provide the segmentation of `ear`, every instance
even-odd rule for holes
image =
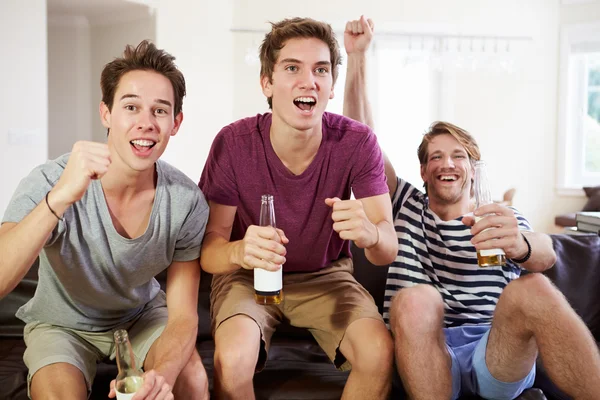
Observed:
[[[175,136],[177,133],[180,127],[183,120],[183,112],[179,112],[179,114],[175,117],[174,122],[174,126],[170,134],[170,136]]]
[[[99,111],[102,124],[105,128],[110,129],[111,127],[111,113],[107,105],[103,102],[100,103]]]
[[[425,184],[427,184],[425,172],[426,172],[426,164],[422,164],[420,167],[420,174],[422,179]]]
[[[272,79],[266,76],[261,76],[260,81],[261,86],[263,94],[268,98],[273,96],[272,91]]]
[[[334,88],[332,87],[329,97],[330,100],[334,98]]]

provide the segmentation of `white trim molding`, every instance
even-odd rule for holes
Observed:
[[[600,0],[561,0],[561,5],[575,5],[582,4],[595,3],[599,1]]]
[[[579,105],[580,101],[575,95],[581,85],[581,71],[578,71],[578,65],[573,60],[573,55],[586,53],[585,48],[600,48],[600,21],[596,22],[566,25],[561,28],[560,41],[559,88],[557,143],[556,186],[558,194],[569,195],[577,195],[585,185],[581,171],[575,171],[575,160],[582,155],[577,152],[583,147],[580,123],[578,116],[581,112]]]

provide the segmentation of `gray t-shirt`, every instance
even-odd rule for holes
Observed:
[[[34,297],[17,311],[16,316],[26,322],[38,321],[86,331],[102,331],[111,329],[135,317],[160,291],[160,286],[154,277],[175,261],[189,261],[199,258],[201,245],[208,217],[208,205],[197,185],[180,171],[160,159],[156,164],[157,186],[153,207],[146,231],[138,238],[128,239],[118,234],[112,222],[100,181],[92,181],[83,197],[66,210],[63,221],[59,221],[39,256],[39,282]],[[59,179],[68,161],[69,153],[38,167],[21,181],[7,208],[2,222],[19,222],[32,211]]]

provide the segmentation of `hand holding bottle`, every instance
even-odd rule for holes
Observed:
[[[471,242],[477,250],[487,250],[498,248],[503,250],[508,258],[521,258],[527,251],[527,246],[520,232],[517,219],[513,211],[507,207],[496,203],[492,203],[481,206],[474,211],[474,216],[465,216],[462,221],[466,226],[472,226],[471,232],[473,236]]]
[[[379,233],[377,227],[368,218],[364,210],[364,206],[360,200],[341,200],[336,197],[325,199],[325,203],[333,209],[332,218],[334,222],[333,228],[343,240],[351,240],[360,248],[369,248],[377,245],[379,238]]]
[[[289,241],[282,230],[269,226],[262,226],[250,225],[247,230],[243,240],[239,242],[237,258],[238,260],[237,264],[246,269],[252,269],[259,268],[271,271],[278,271],[285,262],[286,249],[284,247]]]
[[[166,382],[165,378],[152,369],[144,374],[136,364],[136,358],[126,330],[120,328],[114,332],[115,346],[116,352],[115,356],[119,372],[115,380],[111,381],[110,386],[109,398],[117,397],[117,400],[160,400],[173,399],[170,385]]]
[[[165,378],[154,370],[151,370],[143,374],[143,384],[139,387],[135,393],[127,394],[117,391],[116,385],[117,381],[113,380],[110,385],[111,389],[108,398],[114,398],[116,394],[117,400],[125,399],[128,400],[173,400],[174,398],[169,384],[167,383]]]

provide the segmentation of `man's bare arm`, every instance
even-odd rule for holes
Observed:
[[[344,96],[343,114],[348,117],[365,124],[374,130],[374,124],[372,110],[369,100],[367,86],[367,52],[373,37],[374,25],[371,20],[366,20],[363,15],[360,20],[350,21],[346,24],[344,39],[345,46],[348,56],[348,62]],[[386,178],[390,196],[393,196],[397,186],[397,179],[395,171],[392,164],[386,154],[383,151]]]
[[[4,223],[0,228],[0,298],[4,297],[14,289],[27,273],[47,241],[51,233],[58,221],[56,217],[51,214],[45,203],[40,203],[36,208],[19,223]]]
[[[369,248],[365,249],[365,255],[370,262],[376,265],[385,265],[389,264],[395,260],[398,252],[398,240],[392,220],[392,209],[391,204],[386,194],[359,199],[363,204],[364,210],[367,216],[377,227],[379,234],[379,239],[377,245]]]
[[[168,316],[168,321],[164,331],[154,344],[153,364],[152,368],[165,378],[172,389],[179,374],[190,358],[196,344],[198,325],[198,314],[197,310],[200,273],[199,259],[191,261],[181,262],[172,262],[167,271],[167,284],[166,289]]]
[[[531,247],[531,255],[528,261],[520,264],[522,268],[532,272],[542,272],[552,267],[556,261],[556,254],[553,248],[551,237],[546,234],[535,232],[522,232],[529,242]],[[526,254],[524,251],[522,255]]]

